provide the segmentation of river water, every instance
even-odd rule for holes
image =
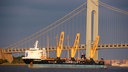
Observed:
[[[0,68],[0,72],[128,72],[128,67],[109,67],[105,69],[79,69],[65,68],[30,68],[26,65],[21,66],[17,66],[5,65],[1,65]]]

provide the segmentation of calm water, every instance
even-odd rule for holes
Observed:
[[[64,68],[66,69],[58,68],[60,69],[56,68],[29,68],[26,66],[0,66],[0,72],[128,72],[128,67],[109,67],[106,69],[68,69]]]

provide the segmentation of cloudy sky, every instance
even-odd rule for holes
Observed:
[[[16,42],[34,33],[43,28],[44,28],[53,22],[57,20],[73,10],[85,2],[87,0],[0,0],[0,47],[4,47],[8,46],[8,45]],[[106,3],[124,10],[128,11],[128,0],[99,0]],[[124,53],[126,54],[127,53],[123,51],[123,53]],[[104,52],[103,50],[102,52]],[[125,56],[126,58],[126,55]]]

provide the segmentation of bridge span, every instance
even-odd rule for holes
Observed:
[[[128,48],[128,44],[99,44],[98,47],[98,49],[112,49],[123,48],[121,49],[125,48]],[[3,52],[6,53],[21,53],[26,51],[24,50],[29,50],[29,48],[9,48],[7,49],[3,49]],[[50,52],[52,51],[55,51],[56,50],[56,46],[47,48],[45,49]],[[85,44],[81,44],[78,49],[82,50],[86,50],[86,48]],[[73,47],[70,46],[64,46],[63,50],[69,50]],[[44,48],[39,48],[42,49]]]

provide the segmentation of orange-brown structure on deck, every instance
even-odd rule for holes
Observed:
[[[10,64],[13,60],[13,58],[12,53],[5,53],[4,54],[3,49],[0,48],[0,59],[6,59]]]

